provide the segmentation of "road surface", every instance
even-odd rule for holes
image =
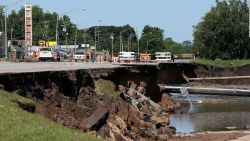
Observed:
[[[77,62],[34,62],[36,63],[28,62],[0,62],[0,74],[9,73],[22,73],[35,72],[54,71],[63,71],[78,70],[97,69],[110,69],[114,68],[131,67],[141,66],[156,67],[158,66],[158,63],[113,63],[97,63]],[[174,62],[174,64],[188,63],[190,62],[186,62],[180,61],[182,62]]]
[[[81,70],[88,69],[106,69],[119,68],[124,67],[119,65],[114,65],[110,63],[88,63],[84,62],[80,63],[72,62],[42,62],[36,63],[20,62],[16,63],[12,62],[0,62],[0,74],[9,73],[20,73],[35,72],[54,71],[63,71],[78,70],[83,69]]]

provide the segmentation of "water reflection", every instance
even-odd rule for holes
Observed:
[[[247,129],[247,126],[250,125],[250,98],[242,97],[234,97],[214,96],[192,95],[189,96],[190,100],[194,102],[196,101],[200,101],[203,103],[198,103],[193,105],[187,112],[180,114],[170,115],[170,125],[176,127],[177,132],[187,133],[203,131],[225,131],[229,127],[235,127],[238,129]],[[185,101],[186,98],[175,96],[171,100],[181,101]]]

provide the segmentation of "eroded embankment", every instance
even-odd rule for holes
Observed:
[[[16,93],[34,100],[36,103],[36,112],[37,112],[47,117],[68,127],[85,131],[97,131],[98,135],[99,135],[106,139],[115,140],[136,140],[140,139],[155,140],[164,140],[168,138],[174,133],[174,129],[169,126],[168,112],[174,110],[174,105],[169,100],[168,96],[162,97],[157,86],[158,82],[169,82],[184,81],[180,77],[181,69],[176,69],[177,74],[171,73],[172,71],[169,66],[165,68],[163,67],[164,71],[156,67],[141,67],[97,70],[96,69],[88,70],[67,71],[53,72],[20,73],[18,74],[1,74],[0,79],[0,84],[4,85],[5,90]],[[111,99],[107,95],[95,93],[95,82],[99,79],[108,80],[113,83],[114,83],[119,93],[115,99]],[[145,92],[145,95],[150,97],[153,101],[146,99],[142,99],[141,96],[134,95],[139,88]],[[127,90],[122,91],[119,86],[130,87],[130,94]],[[161,106],[156,106],[159,104],[152,104],[154,101],[159,103],[162,99]],[[123,97],[129,94],[130,100]],[[141,86],[139,82],[145,82]]]
[[[250,74],[249,69],[250,71],[250,65],[247,65],[239,67],[218,68],[217,68],[210,66],[200,65],[196,65],[194,71],[197,76],[197,77],[201,78],[206,77],[218,77],[237,76],[249,76]],[[249,87],[250,81],[250,79],[226,79],[222,80],[222,79],[220,80],[209,80],[197,81],[192,85],[215,86],[221,87],[220,86],[236,87],[245,87],[243,86]]]
[[[162,64],[157,67],[147,66],[97,70],[99,69],[70,71],[50,72],[25,73],[21,74],[2,74],[0,77],[0,84],[4,85],[5,90],[18,93],[23,96],[33,99],[37,104],[36,111],[41,114],[68,127],[85,131],[96,131],[96,133],[105,139],[116,140],[164,140],[172,136],[174,132],[173,128],[169,127],[168,113],[176,108],[166,95],[162,96],[157,85],[158,84],[167,84],[172,85],[185,84],[186,82],[182,77],[183,72],[188,77],[212,76],[225,75],[225,71],[229,75],[238,75],[239,71],[246,74],[245,68],[241,68],[228,70],[209,68],[205,66],[198,66],[190,64]],[[95,89],[95,82],[100,79],[107,80],[115,85],[118,92],[114,99],[104,94],[97,93]],[[145,95],[158,104],[154,104],[148,99],[141,99],[134,90],[145,89]],[[248,83],[248,80],[239,80],[234,83]],[[132,89],[122,91],[121,86]],[[146,82],[140,86],[141,81]],[[127,93],[130,98],[125,98]]]

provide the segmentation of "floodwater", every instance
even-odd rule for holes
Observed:
[[[170,98],[174,101],[188,102],[188,98],[189,98],[192,103],[190,107],[180,114],[176,114],[170,115],[170,125],[176,128],[176,133],[189,133],[205,131],[225,131],[233,129],[236,130],[245,130],[250,128],[250,97],[215,96],[197,95],[190,95],[187,97],[179,96],[173,96]]]

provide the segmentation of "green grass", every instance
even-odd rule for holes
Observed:
[[[99,139],[77,131],[65,127],[59,124],[53,122],[40,115],[27,112],[18,107],[18,106],[14,101],[18,100],[25,101],[30,101],[17,95],[5,92],[0,89],[0,140],[3,141],[95,141],[99,140]]]
[[[217,59],[213,61],[213,60],[200,59],[196,59],[195,62],[196,64],[200,64],[204,65],[211,66],[218,68],[233,68],[243,66],[249,64],[250,64],[250,60],[223,60]]]
[[[99,80],[95,81],[95,89],[97,93],[106,95],[107,96],[112,100],[115,100],[116,99],[115,84],[112,82],[108,80],[98,79]]]

